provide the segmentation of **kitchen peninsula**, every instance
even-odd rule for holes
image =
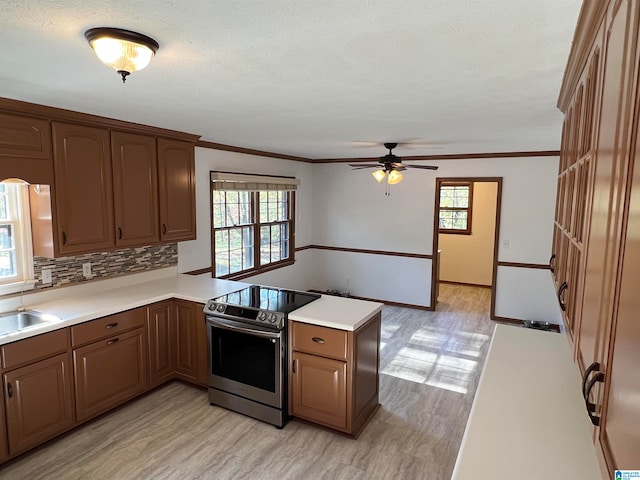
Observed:
[[[45,313],[59,318],[31,328],[0,336],[0,346],[6,411],[0,411],[0,429],[7,432],[8,445],[4,445],[5,436],[0,433],[0,462],[12,458],[172,379],[178,379],[200,386],[206,386],[208,373],[207,336],[203,307],[210,298],[226,294],[249,285],[239,282],[178,274],[175,267],[27,295],[21,300],[15,297],[0,301],[0,311],[16,310],[23,305],[27,309]],[[299,355],[311,356],[304,346],[305,334],[311,334],[312,340],[324,334],[327,340],[314,354],[327,357],[342,368],[341,383],[335,384],[336,399],[329,398],[329,405],[338,409],[339,422],[333,424],[324,418],[307,415],[305,410],[296,410],[295,405],[304,405],[310,393],[305,391],[305,378],[309,378],[307,364],[299,363],[302,380],[290,389],[290,411],[294,416],[356,436],[378,408],[378,376],[381,303],[323,296],[311,305],[303,307],[299,316],[291,314],[290,359],[300,359]],[[342,338],[344,350],[336,361],[335,338]],[[291,371],[292,361],[287,366],[295,382],[296,373]],[[47,408],[42,408],[42,398],[48,398]]]

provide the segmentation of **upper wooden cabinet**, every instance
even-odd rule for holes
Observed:
[[[116,245],[120,247],[141,246],[157,243],[159,239],[158,194],[156,142],[154,137],[136,134],[117,132],[111,132],[111,151],[113,167],[113,175]]]
[[[109,132],[103,129],[77,125],[53,122],[55,187],[53,202],[55,214],[54,230],[55,238],[54,246],[59,254],[66,255],[109,250],[115,246],[113,212],[112,166],[111,161]]]
[[[195,176],[194,147],[192,143],[158,138],[159,203],[160,209],[160,237],[162,241],[177,241],[192,240],[196,238],[195,206]]]
[[[53,169],[51,145],[51,134],[49,122],[45,120],[6,114],[0,114],[0,180],[11,178],[20,178],[30,183],[47,184],[53,183]]]

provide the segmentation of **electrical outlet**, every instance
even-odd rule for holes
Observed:
[[[50,269],[43,269],[41,273],[41,278],[42,284],[51,284],[52,282],[52,270]]]
[[[93,277],[92,276],[91,267],[91,263],[87,262],[82,265],[83,273],[84,277],[88,279]]]
[[[510,245],[510,241],[508,240],[502,240],[502,245],[504,249],[509,249]]]

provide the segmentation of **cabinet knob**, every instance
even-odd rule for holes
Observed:
[[[123,232],[121,227],[118,227],[118,239],[122,240],[121,239],[123,238]]]
[[[67,237],[65,232],[63,230],[62,232],[62,244],[65,245],[66,245],[67,241]]]
[[[294,359],[292,367],[292,371],[295,375],[297,368],[297,359]]]
[[[7,386],[7,393],[9,398],[12,398],[13,394],[13,388],[11,383],[8,383]]]
[[[167,229],[166,224],[163,223],[162,226],[162,233],[165,234],[167,233]]]

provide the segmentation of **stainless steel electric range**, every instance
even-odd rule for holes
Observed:
[[[319,298],[317,294],[255,285],[209,300],[205,308],[208,337],[209,367],[209,402],[264,421],[282,428],[288,419],[287,406],[287,315],[294,310]]]

